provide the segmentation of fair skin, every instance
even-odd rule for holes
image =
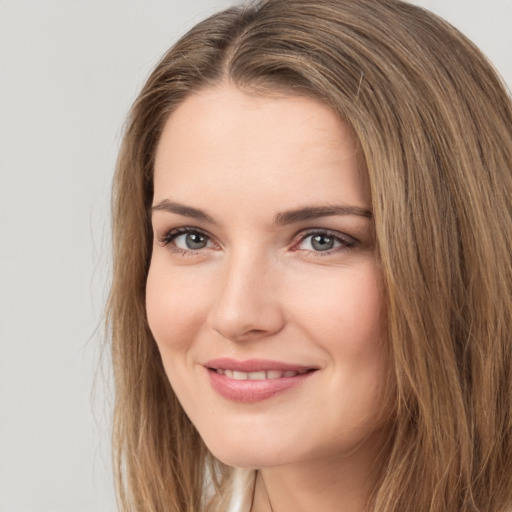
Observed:
[[[379,274],[375,256],[369,197],[357,158],[358,147],[350,130],[321,102],[308,98],[283,95],[249,95],[227,84],[195,93],[186,99],[168,119],[158,145],[155,164],[153,212],[154,247],[147,282],[147,310],[149,325],[160,350],[168,378],[183,407],[213,454],[228,465],[260,469],[252,511],[328,511],[361,512],[373,481],[372,469],[383,446],[388,424],[382,407],[388,366],[384,340]]]

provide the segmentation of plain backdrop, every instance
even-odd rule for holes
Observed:
[[[218,0],[0,0],[0,362],[0,512],[106,512],[115,510],[109,453],[111,404],[108,375],[98,371],[103,339],[101,323],[109,276],[109,198],[110,184],[125,114],[152,67],[176,38],[201,19],[233,2]],[[512,0],[424,0],[415,2],[441,14],[473,39],[496,65],[510,86],[512,82]]]

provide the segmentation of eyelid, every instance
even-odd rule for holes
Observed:
[[[299,232],[293,237],[291,251],[302,251],[311,253],[317,256],[326,256],[337,252],[351,249],[354,246],[360,244],[360,241],[355,237],[339,231],[323,228],[309,228]],[[158,243],[163,246],[168,248],[174,252],[182,254],[197,255],[210,246],[199,249],[185,249],[174,246],[169,247],[174,239],[181,235],[195,233],[207,237],[210,242],[219,248],[220,244],[216,241],[214,237],[205,230],[194,226],[180,226],[180,227],[169,229],[162,235],[157,237]],[[316,235],[322,235],[334,238],[342,245],[325,251],[317,251],[305,249],[301,249],[297,247],[309,237]]]
[[[186,234],[191,234],[196,233],[206,237],[214,244],[217,246],[219,246],[218,242],[216,242],[213,236],[203,229],[191,226],[182,226],[165,231],[163,235],[157,237],[158,243],[165,247],[169,246],[176,237]],[[194,250],[190,249],[190,250],[181,249],[177,247],[173,248],[179,252],[199,253],[202,249]]]
[[[360,243],[360,241],[354,237],[345,233],[329,229],[321,228],[310,228],[297,233],[294,237],[292,244],[292,250],[303,250],[315,254],[315,256],[320,255],[328,255],[343,250],[347,250]],[[341,242],[343,246],[324,251],[314,251],[303,249],[299,249],[297,246],[309,237],[316,235],[324,235],[332,237]]]

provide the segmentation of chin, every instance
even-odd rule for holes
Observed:
[[[240,451],[236,452],[232,451],[229,452],[224,450],[221,453],[217,452],[211,452],[215,457],[223,463],[231,467],[246,469],[256,469],[274,467],[284,465],[289,461],[281,460],[274,455],[265,456],[265,454],[251,452],[253,453],[247,453],[244,451]]]
[[[283,448],[277,449],[274,444],[267,442],[263,443],[252,440],[246,436],[245,438],[235,441],[231,440],[220,443],[216,440],[212,444],[205,440],[206,446],[215,457],[223,463],[229,466],[247,469],[254,469],[266,467],[274,467],[293,462],[289,459],[292,452],[288,446],[284,451],[283,457]]]

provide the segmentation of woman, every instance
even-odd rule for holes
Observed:
[[[504,512],[512,509],[512,342],[512,106],[505,88],[481,53],[453,27],[419,8],[394,0],[270,0],[224,11],[195,26],[164,57],[146,83],[132,109],[118,163],[113,197],[114,273],[109,309],[116,388],[114,447],[121,510],[188,511],[470,511]]]

